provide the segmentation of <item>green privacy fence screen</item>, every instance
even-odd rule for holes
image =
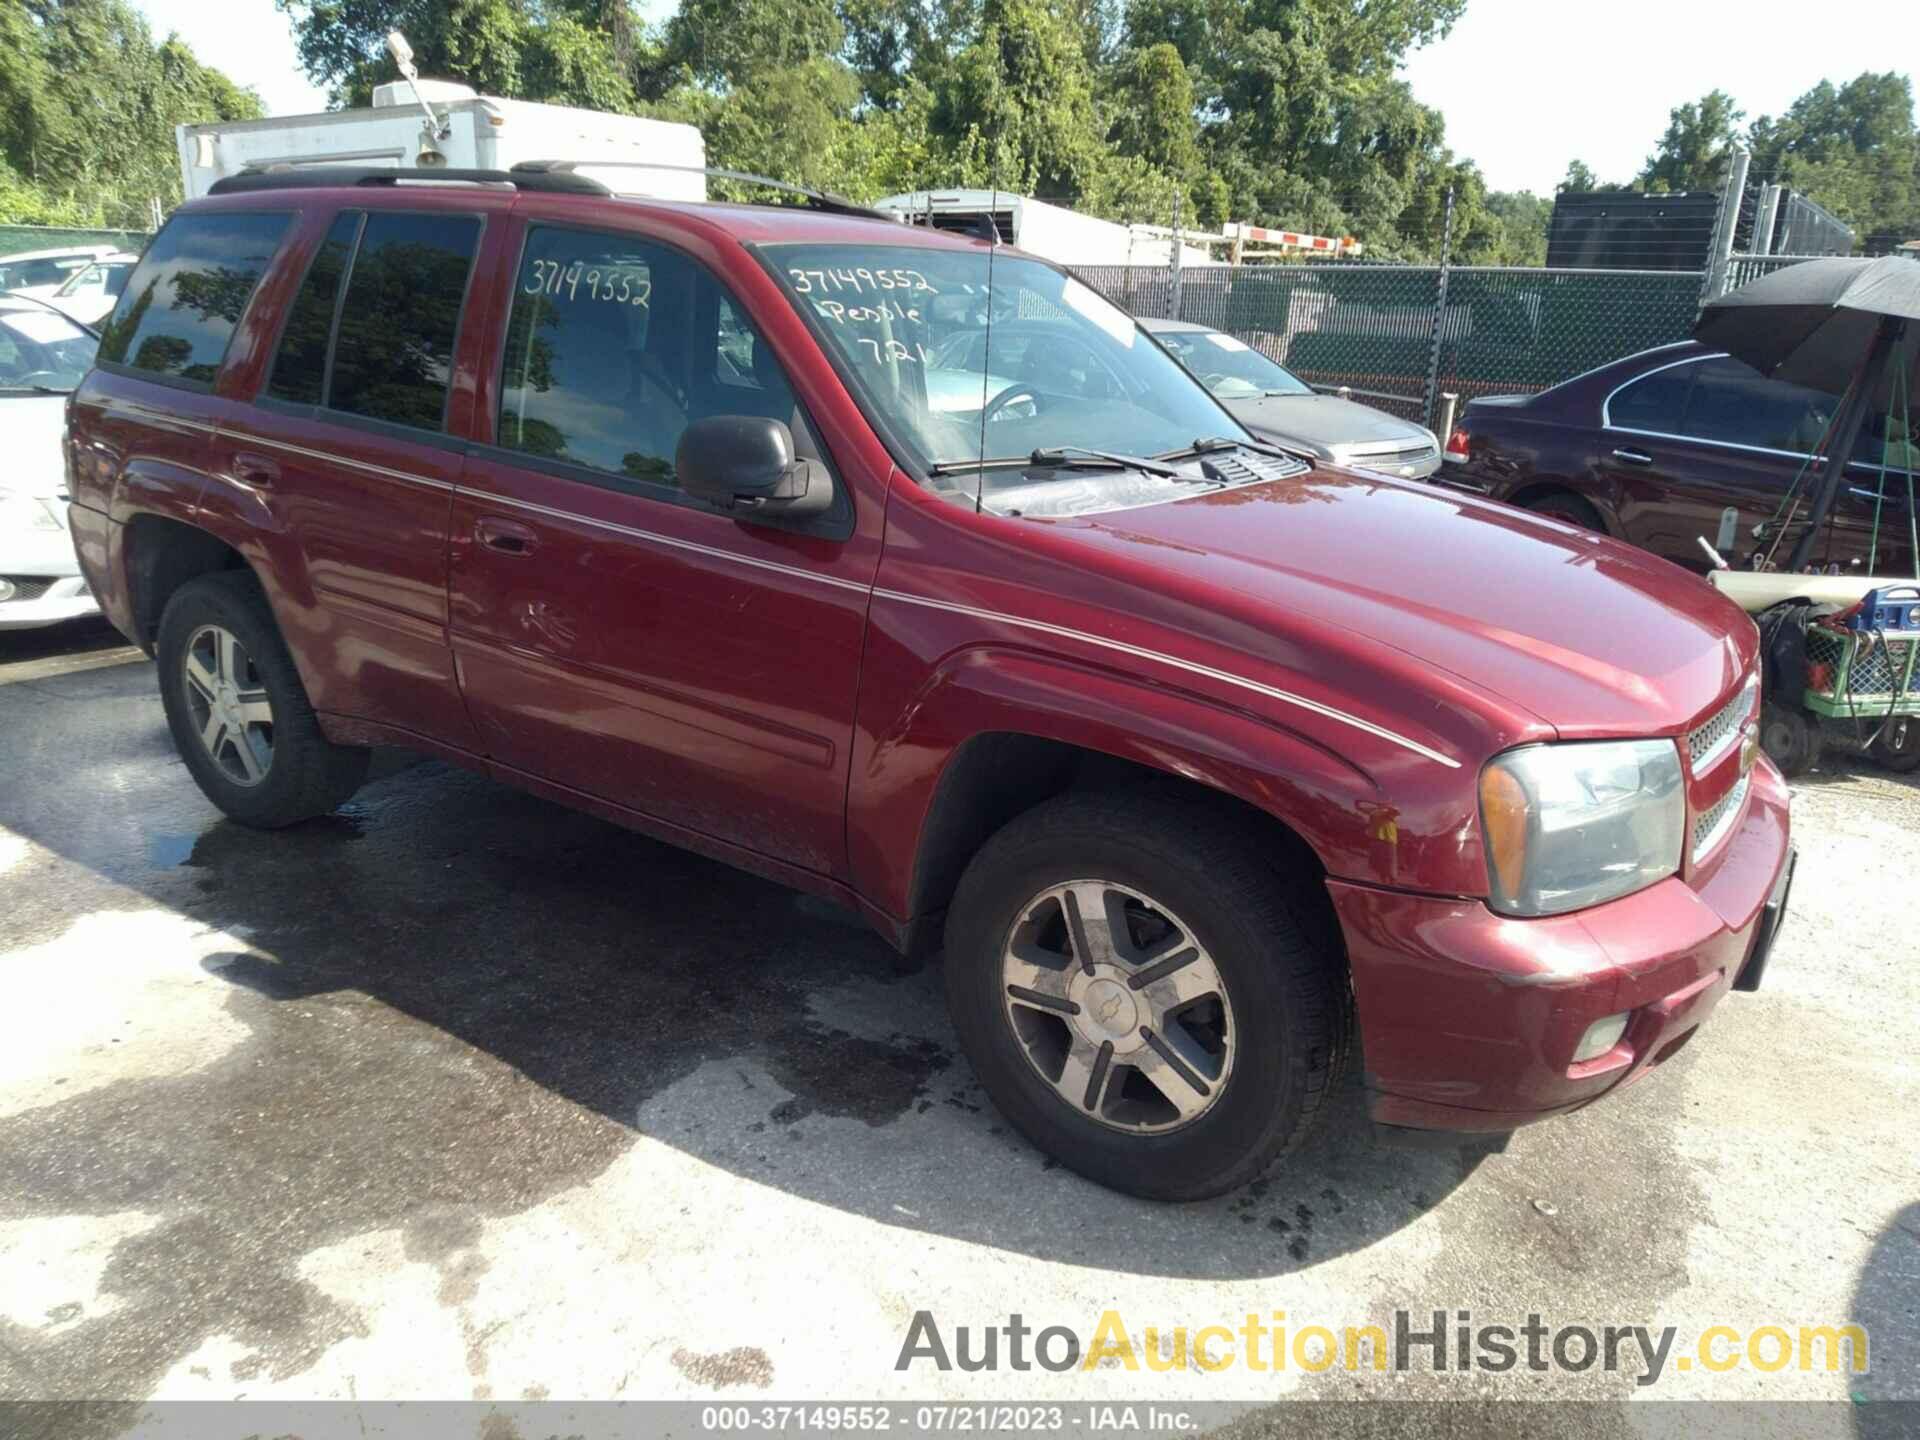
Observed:
[[[0,225],[0,258],[25,252],[47,249],[103,245],[137,253],[143,249],[151,234],[145,231],[13,225]]]
[[[1451,267],[1446,273],[1444,308],[1440,267],[1318,263],[1186,269],[1179,281],[1179,318],[1228,330],[1320,387],[1350,387],[1360,398],[1430,424],[1428,393],[1455,392],[1463,401],[1478,395],[1535,391],[1637,350],[1688,338],[1698,310],[1703,276],[1696,272]],[[1083,280],[1141,316],[1173,317],[1174,287],[1170,271],[1156,267],[1080,267]]]

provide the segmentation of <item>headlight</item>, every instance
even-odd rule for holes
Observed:
[[[1539,916],[1564,913],[1632,893],[1678,871],[1685,828],[1685,793],[1678,749],[1672,739],[1538,744],[1499,755],[1481,773],[1480,798],[1493,908],[1514,916]]]
[[[31,529],[59,531],[63,528],[57,515],[45,502],[17,491],[0,488],[0,529]]]

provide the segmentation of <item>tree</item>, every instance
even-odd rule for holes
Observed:
[[[182,192],[173,132],[176,124],[257,117],[262,111],[257,96],[197,61],[189,47],[173,36],[156,45],[144,19],[123,0],[12,0],[0,6],[0,156],[5,159],[0,220],[144,227],[152,200],[171,205]]]
[[[1514,192],[1491,192],[1486,197],[1486,210],[1500,223],[1501,233],[1484,263],[1507,265],[1538,266],[1545,264],[1548,231],[1553,207],[1552,202],[1528,191]]]
[[[1581,160],[1577,158],[1569,162],[1566,174],[1556,188],[1556,193],[1561,192],[1588,193],[1600,188],[1594,172]]]
[[[957,55],[938,86],[932,118],[933,128],[955,146],[967,182],[987,183],[1071,204],[1090,188],[1100,161],[1091,71],[1079,39],[1045,0],[984,0],[979,38]]]
[[[846,36],[832,0],[783,0],[782,4],[742,3],[738,0],[686,0],[667,27],[667,58],[682,64],[697,81],[712,86],[737,85],[750,76],[764,84],[781,68],[803,66],[838,53]]]
[[[325,85],[335,105],[366,105],[376,84],[397,78],[398,71],[385,49],[386,33],[397,28],[407,36],[422,74],[462,81],[484,93],[625,111],[634,108],[633,69],[640,64],[657,64],[657,56],[635,56],[637,29],[625,0],[410,0],[274,0],[290,18],[302,67],[313,82]]]
[[[1750,130],[1754,172],[1802,191],[1852,224],[1871,249],[1881,249],[1920,233],[1920,136],[1916,136],[1913,95],[1909,78],[1899,74],[1866,72],[1840,87],[1823,81],[1795,100],[1783,116],[1757,118]]]
[[[1739,142],[1739,123],[1745,116],[1727,93],[1715,89],[1700,99],[1671,109],[1667,130],[1640,174],[1641,187],[1652,192],[1703,190],[1718,190],[1725,185],[1732,151]]]
[[[1121,155],[1136,157],[1168,175],[1186,177],[1198,168],[1199,156],[1195,133],[1195,102],[1191,79],[1176,47],[1163,41],[1146,49],[1131,51],[1113,68],[1106,102],[1113,117],[1106,137]]]

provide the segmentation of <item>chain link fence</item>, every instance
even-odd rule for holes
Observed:
[[[21,253],[49,249],[106,246],[135,253],[142,251],[151,234],[141,230],[76,228],[17,225],[0,225],[0,259]]]
[[[1429,392],[1453,392],[1464,400],[1484,394],[1537,391],[1600,364],[1653,346],[1687,338],[1697,315],[1703,276],[1699,271],[1556,270],[1534,268],[1450,267],[1442,302],[1442,268],[1426,266],[1309,263],[1189,269],[1180,276],[1178,317],[1235,334],[1321,390],[1341,389],[1406,418],[1431,423]],[[1140,316],[1174,318],[1171,272],[1159,267],[1082,267],[1081,279]]]

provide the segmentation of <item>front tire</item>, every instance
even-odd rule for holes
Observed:
[[[982,1086],[1013,1125],[1040,1148],[1100,1184],[1152,1199],[1191,1200],[1224,1193],[1253,1179],[1310,1133],[1342,1068],[1351,1037],[1351,996],[1342,959],[1304,886],[1318,882],[1276,872],[1271,835],[1241,825],[1216,807],[1151,791],[1058,797],[1015,819],[984,846],[965,872],[949,912],[945,966],[948,1007]]]
[[[353,794],[365,778],[371,754],[363,748],[335,746],[325,739],[257,579],[247,571],[229,571],[200,577],[182,586],[169,600],[159,624],[156,652],[163,706],[178,751],[205,795],[232,820],[259,828],[280,828],[329,812]]]

